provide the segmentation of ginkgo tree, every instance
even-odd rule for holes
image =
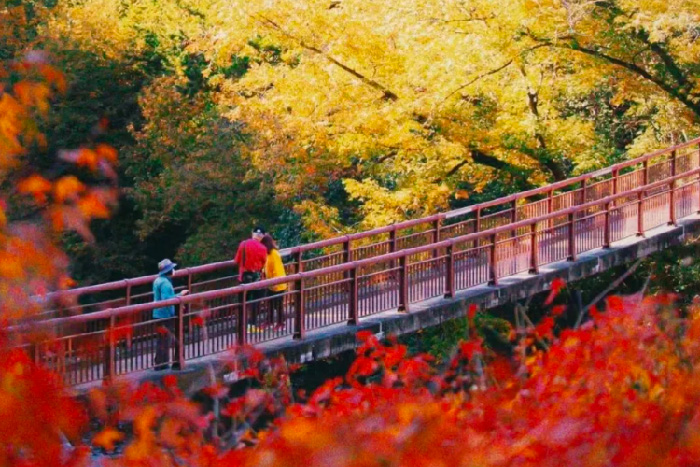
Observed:
[[[607,108],[624,108],[623,117],[639,119],[627,148],[634,154],[697,134],[698,13],[693,1],[608,1],[565,0],[498,2],[489,0],[457,1],[434,0],[361,2],[356,0],[262,1],[201,0],[118,3],[93,0],[68,4],[54,22],[54,30],[107,49],[111,55],[144,46],[143,30],[181,54],[202,57],[201,79],[222,116],[236,123],[248,137],[242,151],[259,171],[271,177],[277,201],[304,214],[308,227],[327,234],[339,220],[327,195],[332,182],[342,180],[348,197],[360,202],[361,223],[350,228],[374,226],[447,208],[461,187],[480,192],[493,178],[505,178],[514,186],[557,180],[604,164],[614,149],[602,147],[596,117]],[[192,79],[180,60],[172,60],[171,73]],[[610,95],[599,99],[601,88]]]

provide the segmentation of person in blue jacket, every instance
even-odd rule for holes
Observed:
[[[175,305],[169,305],[163,307],[155,308],[152,315],[154,319],[164,320],[157,326],[168,332],[159,332],[157,337],[156,352],[154,361],[155,369],[159,371],[168,369],[170,365],[170,340],[173,335],[174,329],[174,322],[171,318],[175,317]],[[177,265],[168,259],[164,259],[158,264],[159,274],[153,283],[153,292],[154,302],[166,300],[176,297],[172,280],[175,268]],[[186,295],[188,291],[184,290],[178,295]]]

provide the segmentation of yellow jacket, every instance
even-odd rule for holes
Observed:
[[[277,249],[273,249],[267,256],[264,270],[266,279],[270,279],[280,277],[285,277],[286,273],[284,267],[281,257]],[[270,287],[270,290],[275,291],[282,291],[287,290],[288,287],[286,283]]]

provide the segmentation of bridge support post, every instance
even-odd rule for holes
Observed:
[[[240,308],[238,320],[237,339],[237,345],[247,345],[247,323],[248,319],[247,300],[247,292],[244,290],[240,295]]]
[[[529,274],[539,274],[539,245],[537,227],[537,223],[533,222],[530,226],[530,263]]]
[[[295,288],[297,292],[295,298],[295,315],[293,339],[303,339],[305,336],[305,295],[303,277],[302,277],[296,281]]]
[[[405,254],[399,258],[399,298],[398,311],[407,312],[409,311],[408,288],[408,258]]]
[[[174,346],[173,369],[181,370],[185,367],[184,344],[185,331],[184,328],[184,318],[185,312],[188,308],[188,305],[179,303],[176,310],[176,315],[175,334],[176,338]]]
[[[575,213],[571,212],[568,216],[568,224],[569,228],[568,233],[568,250],[567,261],[576,261],[577,255],[577,250],[575,230],[576,225],[575,222]]]
[[[446,291],[444,297],[447,298],[453,298],[455,295],[455,271],[454,266],[455,262],[454,255],[454,244],[450,244],[447,248],[446,255]]]
[[[105,344],[104,367],[104,372],[103,379],[107,382],[111,382],[116,374],[116,351],[115,347],[116,341],[115,335],[116,319],[114,315],[112,315],[109,320],[109,324],[105,334],[106,340]]]
[[[496,255],[497,251],[497,235],[495,234],[490,235],[489,262],[489,280],[488,284],[493,286],[498,285],[497,257]]]
[[[354,266],[351,270],[348,271],[350,279],[349,302],[348,306],[349,314],[348,325],[357,325],[358,321],[358,301],[359,303],[358,290],[357,267],[358,266]]]

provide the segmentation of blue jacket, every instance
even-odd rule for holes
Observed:
[[[153,290],[154,302],[170,299],[176,296],[171,279],[166,276],[161,275],[153,281]],[[175,316],[175,309],[174,305],[157,308],[153,309],[153,318],[156,319],[169,318]]]

